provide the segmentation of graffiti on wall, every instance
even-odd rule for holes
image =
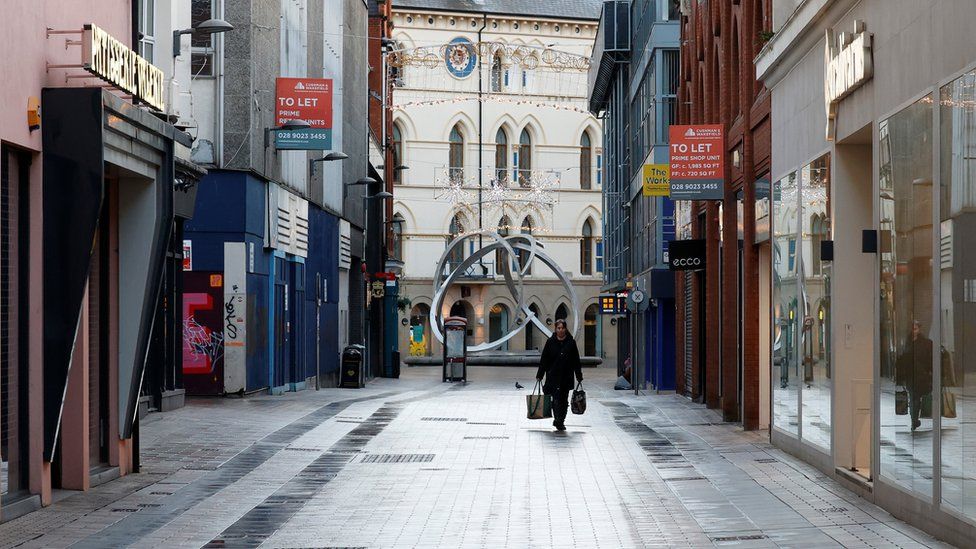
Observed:
[[[224,347],[224,333],[220,328],[219,315],[217,324],[212,322],[215,310],[215,301],[209,293],[184,293],[183,306],[183,370],[185,374],[214,374],[217,363],[223,358]]]

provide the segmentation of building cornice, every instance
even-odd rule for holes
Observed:
[[[755,59],[757,79],[762,80],[768,88],[773,89],[810,50],[815,44],[823,38],[825,30],[830,27],[845,14],[858,4],[861,0],[804,0],[788,18],[774,36],[763,48]]]
[[[600,20],[590,20],[570,18],[565,19],[544,17],[534,17],[522,15],[488,14],[486,20],[488,26],[482,31],[486,34],[511,34],[533,36],[558,36],[562,38],[584,41],[592,41]],[[484,19],[480,13],[416,9],[400,10],[393,9],[392,17],[395,23],[395,28],[412,29],[446,30],[460,32],[478,32]],[[426,21],[431,17],[445,21],[455,20],[457,24],[452,26],[439,24],[430,25]],[[502,29],[507,23],[519,23],[520,29]],[[555,25],[568,26],[557,33],[553,29]],[[534,23],[540,25],[539,31],[533,28]],[[492,28],[492,23],[498,23],[499,28]],[[411,23],[406,22],[407,17],[414,19]],[[573,32],[578,25],[580,33]]]

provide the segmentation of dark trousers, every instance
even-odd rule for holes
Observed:
[[[553,394],[553,405],[554,422],[559,424],[563,423],[567,415],[569,404],[568,400],[569,396],[569,389],[558,388]]]
[[[912,428],[914,429],[919,420],[922,406],[922,398],[926,393],[918,390],[908,389],[910,413],[912,421]]]

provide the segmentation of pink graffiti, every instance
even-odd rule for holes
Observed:
[[[223,356],[223,331],[216,331],[197,322],[194,315],[198,311],[212,310],[214,306],[214,299],[208,293],[185,293],[183,301],[183,370],[185,374],[213,374],[215,364]]]

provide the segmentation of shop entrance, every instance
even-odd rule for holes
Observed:
[[[866,480],[871,479],[876,469],[872,454],[874,400],[873,371],[876,353],[874,333],[875,318],[873,308],[865,304],[865,296],[877,295],[876,267],[877,255],[863,252],[861,232],[874,226],[872,126],[868,125],[836,146],[833,161],[832,209],[834,260],[830,266],[832,279],[844,282],[831,286],[830,329],[832,336],[834,407],[837,419],[833,425],[834,453],[835,465],[840,472],[853,473]]]

